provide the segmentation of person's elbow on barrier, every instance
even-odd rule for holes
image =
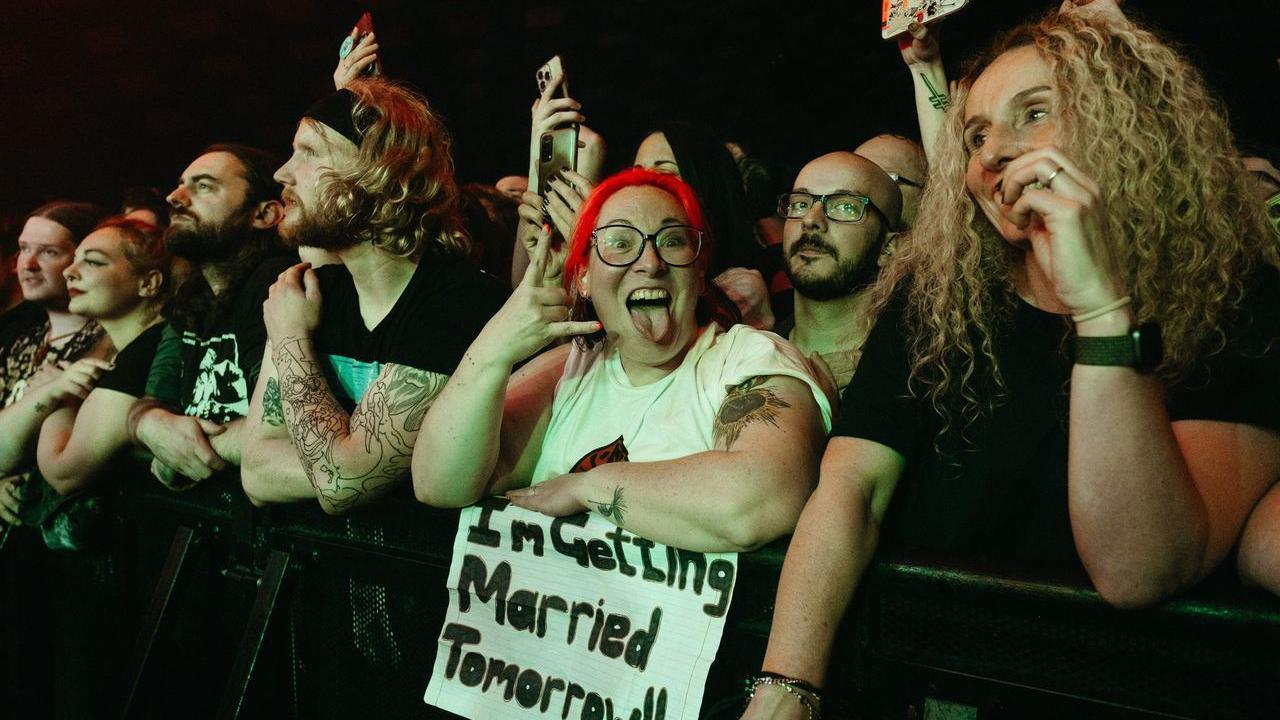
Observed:
[[[62,475],[47,472],[44,468],[41,468],[41,474],[44,479],[55,491],[59,496],[66,497],[82,490],[91,485],[92,475],[72,474]]]
[[[723,524],[722,538],[736,552],[751,552],[793,532],[809,495],[809,488],[801,490],[788,488],[785,492],[744,495],[727,504]]]
[[[262,449],[255,443],[245,443],[242,448],[242,464],[240,468],[240,478],[241,486],[246,496],[255,507],[264,507],[274,502],[272,498],[271,485],[272,480],[270,467],[263,454]]]
[[[456,477],[451,477],[440,468],[431,467],[431,463],[420,461],[415,455],[412,471],[412,482],[415,496],[418,502],[431,507],[446,509],[454,509],[469,506],[481,500],[484,494],[483,484],[463,481]]]
[[[1198,576],[1196,569],[1200,566],[1202,553],[1193,557],[1194,551],[1176,552],[1172,548],[1166,557],[1138,558],[1130,557],[1082,558],[1086,571],[1098,594],[1107,604],[1120,609],[1143,609],[1159,604],[1192,584]],[[1188,534],[1195,534],[1189,528]]]

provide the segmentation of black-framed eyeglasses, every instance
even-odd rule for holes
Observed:
[[[797,191],[781,194],[778,203],[778,212],[780,216],[790,219],[798,219],[804,217],[815,203],[821,204],[826,217],[834,222],[855,223],[863,220],[869,207],[873,209],[887,225],[887,218],[868,196],[844,192],[821,195]]]
[[[924,187],[923,183],[909,179],[895,172],[890,171],[886,173],[894,182],[901,185],[905,185],[913,187],[922,188]]]
[[[608,265],[618,267],[630,266],[642,256],[646,242],[651,242],[659,258],[668,266],[681,267],[693,264],[699,256],[704,233],[701,229],[688,225],[670,225],[660,228],[656,233],[647,234],[630,225],[612,224],[597,228],[591,235],[598,257]]]

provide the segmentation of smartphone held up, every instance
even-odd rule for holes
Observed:
[[[926,24],[956,12],[968,4],[968,0],[882,0],[882,39],[891,39],[908,32],[908,27],[913,23]]]
[[[362,39],[373,33],[373,26],[370,12],[364,12],[350,32],[343,40],[339,48],[339,61],[346,61],[358,47]],[[379,58],[375,57],[372,62],[365,66],[361,72],[362,76],[369,77],[381,75],[382,70]]]
[[[536,170],[536,191],[544,198],[549,190],[549,183],[561,175],[565,170],[576,171],[579,136],[579,126],[575,123],[570,123],[542,133],[538,138],[534,149],[535,155],[532,165]],[[558,55],[553,57],[536,72],[536,79],[540,95],[544,95],[549,85],[558,83],[557,96],[568,98],[567,79],[561,59]]]

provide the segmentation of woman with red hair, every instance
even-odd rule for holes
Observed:
[[[734,324],[733,311],[706,276],[714,247],[694,192],[676,176],[635,168],[606,179],[586,200],[568,246],[562,281],[549,258],[549,233],[544,229],[525,279],[472,345],[427,415],[414,452],[413,473],[417,498],[430,506],[459,507],[502,492],[517,505],[557,517],[592,509],[629,531],[666,544],[697,551],[730,551],[752,549],[790,532],[815,481],[825,433],[830,425],[830,403],[798,351],[775,335]],[[552,342],[570,336],[575,340],[544,352],[512,374],[512,368]]]

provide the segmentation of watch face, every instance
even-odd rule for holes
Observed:
[[[1145,371],[1150,371],[1159,366],[1163,359],[1163,346],[1161,330],[1157,323],[1146,323],[1134,329],[1132,333],[1135,345],[1135,367]]]

